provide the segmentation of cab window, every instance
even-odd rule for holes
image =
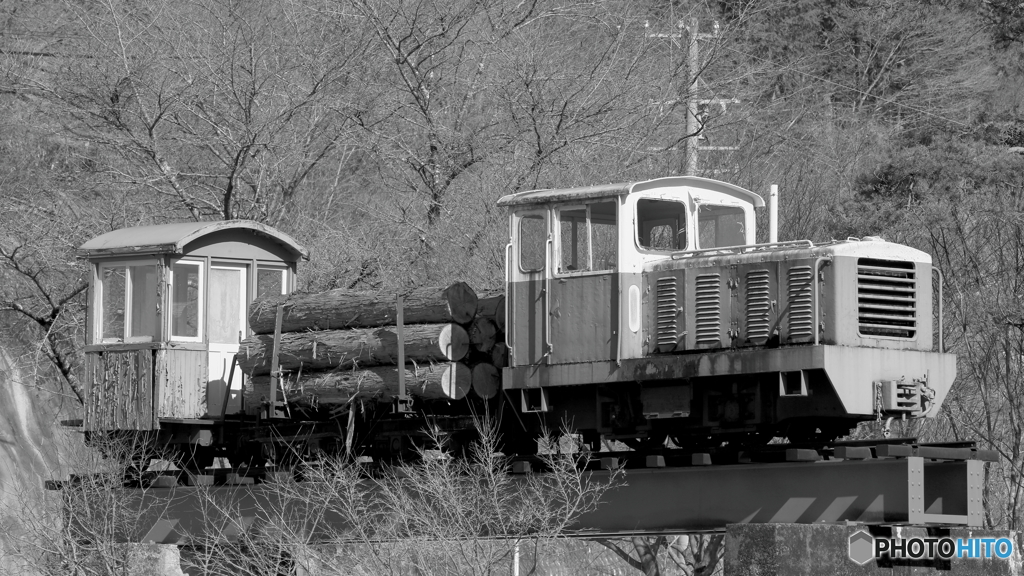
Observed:
[[[699,204],[697,212],[698,234],[699,248],[704,249],[745,245],[745,216],[744,211],[741,207],[709,204]]]
[[[614,200],[573,207],[566,207],[558,210],[559,247],[558,274],[566,274],[581,272],[615,270],[617,255],[616,208]]]
[[[547,233],[544,214],[524,214],[519,221],[519,264],[522,272],[533,272],[543,270],[545,263],[545,254],[547,238]]]
[[[676,251],[688,249],[687,220],[687,205],[683,202],[653,199],[640,199],[637,204],[637,235],[638,245],[643,249],[662,251]]]

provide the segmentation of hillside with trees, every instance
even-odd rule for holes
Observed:
[[[500,287],[508,225],[495,200],[511,191],[645,179],[684,173],[688,141],[698,145],[697,174],[732,182],[763,194],[771,183],[781,186],[780,239],[825,239],[876,235],[929,252],[945,277],[946,349],[959,355],[958,379],[939,419],[901,432],[936,439],[974,440],[1001,453],[1001,463],[988,467],[986,525],[1019,531],[1024,523],[1024,122],[1024,6],[1017,0],[721,0],[715,1],[615,0],[610,2],[473,0],[252,0],[45,0],[0,2],[0,340],[34,404],[39,426],[47,430],[76,415],[83,336],[85,269],[73,250],[91,237],[122,227],[178,221],[246,218],[278,227],[309,248],[312,256],[300,271],[300,288],[387,291],[465,281],[477,287]],[[635,539],[608,547],[646,575],[686,564],[689,575],[719,551],[715,542]],[[696,130],[687,132],[687,102],[699,101]],[[26,454],[52,435],[17,439]],[[40,467],[59,465],[57,458],[31,456]],[[696,67],[688,61],[689,42],[698,42]]]

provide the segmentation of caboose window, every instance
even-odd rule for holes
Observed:
[[[155,264],[120,264],[113,263],[100,265],[99,286],[101,305],[98,323],[102,341],[107,342],[148,342],[158,339],[157,310],[157,272]]]
[[[745,214],[743,208],[732,206],[700,204],[697,213],[699,248],[704,249],[745,245]]]
[[[203,292],[202,285],[202,262],[195,262],[179,261],[172,266],[171,277],[171,335],[173,339],[187,341],[202,341],[201,322]]]
[[[272,296],[288,294],[287,269],[260,265],[257,271],[257,298]]]
[[[682,202],[653,199],[639,199],[637,205],[637,235],[638,245],[643,249],[662,251],[674,251],[688,249],[687,221],[687,205]]]

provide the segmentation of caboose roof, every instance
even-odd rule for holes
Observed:
[[[756,207],[764,207],[764,201],[760,196],[743,188],[728,183],[706,178],[691,176],[661,178],[638,182],[607,184],[592,186],[556,189],[546,189],[526,191],[510,194],[499,199],[497,206],[514,206],[571,201],[581,201],[606,197],[614,197],[649,189],[665,187],[690,187],[721,192],[742,198],[750,202]]]
[[[87,258],[165,254],[182,254],[186,245],[198,239],[213,233],[229,230],[246,231],[270,240],[280,245],[296,260],[308,257],[308,252],[291,237],[268,226],[253,221],[237,220],[220,221],[189,222],[133,227],[111,231],[86,242],[78,249],[77,254],[80,258]]]

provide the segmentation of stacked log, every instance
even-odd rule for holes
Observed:
[[[398,331],[395,325],[377,328],[357,328],[345,330],[328,330],[282,333],[279,345],[279,366],[282,371],[296,371],[300,369],[315,371],[343,368],[396,365],[398,358]],[[462,360],[469,351],[469,336],[459,324],[425,324],[404,326],[405,359],[420,362],[452,362]],[[274,335],[259,334],[242,341],[239,364],[246,373],[256,376],[270,373]]]
[[[332,289],[326,292],[275,297],[255,301],[248,312],[253,335],[242,342],[238,359],[242,370],[250,376],[245,393],[247,401],[258,403],[270,398],[270,392],[277,309],[281,307],[281,332],[278,337],[279,394],[300,405],[344,404],[357,400],[391,401],[399,392],[398,339],[396,297]],[[472,390],[474,395],[488,400],[500,392],[501,368],[507,365],[507,350],[504,343],[504,295],[495,291],[478,296],[470,286],[460,282],[443,289],[419,289],[403,294],[404,369],[407,394],[416,398],[460,400]]]

